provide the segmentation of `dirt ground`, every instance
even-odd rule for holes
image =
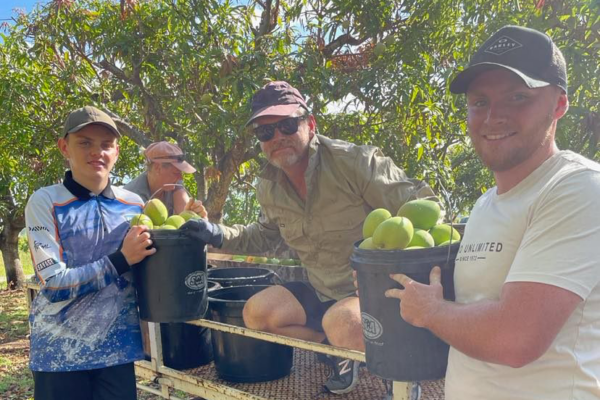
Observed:
[[[33,400],[33,380],[28,366],[29,356],[29,335],[27,303],[24,290],[10,291],[0,289],[0,400]],[[162,398],[152,394],[138,390],[138,400],[157,400]],[[194,398],[179,392],[174,392],[173,395],[186,400]],[[148,382],[139,382],[157,389],[158,386]]]

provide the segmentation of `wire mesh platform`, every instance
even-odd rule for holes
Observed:
[[[254,383],[235,383],[222,380],[218,377],[213,363],[193,369],[185,370],[184,373],[218,383],[225,384],[233,388],[272,400],[371,400],[383,400],[387,394],[386,386],[382,379],[370,374],[365,367],[360,369],[359,382],[355,389],[351,392],[343,395],[330,394],[323,389],[323,384],[327,378],[329,367],[317,361],[316,353],[300,349],[294,349],[294,361],[291,374],[286,377],[274,381]],[[422,388],[421,400],[444,400],[444,380],[421,382]]]

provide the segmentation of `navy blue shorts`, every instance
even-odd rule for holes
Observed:
[[[133,363],[120,365],[97,369],[79,371],[59,372],[45,372],[33,371],[34,383],[34,400],[136,400],[137,396],[135,373]]]
[[[328,309],[336,303],[336,300],[331,300],[323,302],[319,298],[314,288],[310,285],[304,282],[295,281],[284,283],[282,286],[289,290],[296,298],[303,308],[307,318],[305,326],[306,326],[316,331],[323,332],[322,321],[324,315]]]

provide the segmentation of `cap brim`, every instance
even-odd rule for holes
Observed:
[[[450,91],[455,94],[459,94],[466,93],[470,84],[476,78],[482,73],[494,69],[503,69],[511,71],[521,78],[529,88],[538,88],[552,85],[548,82],[531,77],[516,69],[505,65],[494,63],[488,63],[486,62],[473,65],[459,73],[452,81],[450,85]]]
[[[289,116],[303,106],[300,104],[283,104],[279,105],[269,106],[255,112],[248,121],[245,126],[247,126],[253,122],[256,118],[267,116]]]
[[[181,162],[173,162],[172,164],[178,169],[182,172],[187,173],[195,173],[196,171],[196,169],[188,163],[185,161]]]
[[[109,129],[110,130],[120,139],[121,135],[119,131],[109,124],[99,121],[90,121],[79,125],[66,132],[64,136],[65,136],[70,133],[75,133],[79,131],[85,127],[92,124],[96,124],[101,125]]]

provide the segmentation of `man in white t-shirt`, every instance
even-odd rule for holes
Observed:
[[[456,302],[443,301],[439,267],[432,270],[429,285],[420,284],[401,274],[392,276],[405,288],[386,291],[386,296],[399,298],[401,316],[413,325],[426,328],[451,345],[446,384],[446,400],[576,400],[600,399],[600,211],[600,165],[570,151],[560,151],[555,144],[556,123],[568,110],[566,66],[562,54],[548,36],[535,30],[507,25],[490,37],[471,59],[469,67],[456,76],[449,87],[453,93],[466,93],[468,111],[467,122],[471,142],[482,161],[494,174],[497,186],[487,191],[477,202],[470,216],[456,261],[455,280]]]

